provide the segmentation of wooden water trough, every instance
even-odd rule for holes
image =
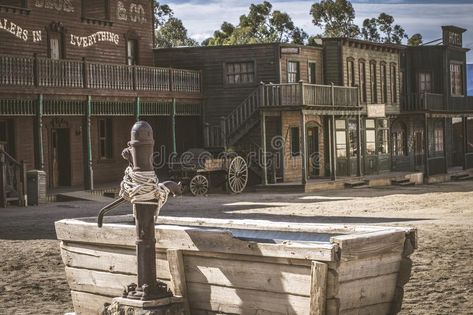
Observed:
[[[289,223],[249,220],[232,220],[161,217],[156,227],[156,262],[158,278],[168,284],[176,296],[182,296],[191,315],[230,314],[260,315],[273,314],[371,314],[375,315],[396,314],[400,309],[403,296],[403,287],[410,277],[412,263],[409,257],[416,247],[416,229],[395,227]],[[56,222],[57,237],[61,242],[61,252],[76,314],[96,314],[103,305],[122,293],[126,285],[136,281],[135,231],[131,216],[108,217],[108,221],[101,230],[97,227],[95,218],[69,219]]]

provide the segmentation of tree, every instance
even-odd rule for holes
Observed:
[[[160,4],[157,0],[154,3],[155,29],[156,47],[167,47],[190,46],[198,46],[197,42],[188,36],[188,32],[180,19],[174,17],[174,12],[167,4]]]
[[[417,33],[413,35],[408,39],[408,45],[411,46],[419,46],[423,44],[423,36],[419,33]]]
[[[188,37],[187,30],[184,26],[181,20],[174,17],[170,17],[156,32],[156,43],[157,47],[163,47],[170,48],[168,47],[191,46],[198,46],[198,43],[194,40]]]
[[[397,24],[393,25],[394,23],[394,17],[390,15],[385,13],[381,13],[377,18],[365,19],[362,26],[361,34],[365,40],[376,42],[389,43],[401,44],[404,39],[408,38],[404,30],[401,26]]]
[[[215,45],[229,45],[244,44],[263,43],[282,42],[284,43],[289,42],[299,44],[303,44],[309,36],[300,28],[295,26],[291,18],[287,13],[276,10],[273,11],[271,3],[264,1],[263,3],[250,5],[248,14],[240,16],[239,24],[236,26],[228,22],[224,22],[219,30],[215,31],[212,38],[205,40],[202,44]]]
[[[323,35],[327,37],[342,37],[355,38],[359,36],[360,30],[358,26],[354,23],[355,15],[355,11],[351,3],[346,0],[321,0],[321,1],[312,5],[310,12],[313,18],[312,23],[324,30]]]

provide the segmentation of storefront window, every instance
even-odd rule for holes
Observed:
[[[358,140],[357,125],[356,121],[352,120],[351,119],[348,123],[349,141],[349,153],[350,157],[356,157],[358,152]]]
[[[384,119],[382,119],[377,121],[377,128],[378,128],[377,132],[378,140],[378,148],[377,150],[378,154],[389,154],[389,142],[388,138],[389,132],[388,125],[388,121]]]
[[[369,155],[375,155],[376,153],[376,138],[375,125],[375,121],[372,119],[368,119],[365,122],[366,131],[365,129],[366,138],[366,154]]]
[[[336,144],[337,158],[346,158],[347,156],[347,152],[346,131],[346,121],[344,120],[336,120],[335,127],[336,125]]]
[[[393,155],[398,156],[402,156],[407,155],[406,140],[406,128],[404,124],[400,122],[395,122],[392,127],[391,130],[391,135],[393,150]]]
[[[432,127],[429,133],[430,133],[429,142],[430,143],[429,147],[430,154],[434,156],[437,155],[442,155],[444,151],[444,124],[442,120],[434,120],[432,123]]]

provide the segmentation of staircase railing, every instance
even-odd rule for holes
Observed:
[[[4,208],[7,207],[9,201],[18,201],[19,206],[27,206],[26,187],[26,172],[25,163],[17,161],[5,151],[3,147],[0,146],[0,207]]]
[[[258,87],[249,94],[247,98],[243,101],[228,115],[224,119],[224,124],[225,136],[227,137],[231,135],[239,129],[249,118],[253,116],[260,106],[260,87]]]

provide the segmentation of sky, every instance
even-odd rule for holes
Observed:
[[[360,26],[365,18],[377,17],[382,11],[395,17],[395,23],[402,25],[408,34],[421,33],[425,42],[441,38],[441,25],[455,25],[471,30],[464,33],[464,47],[473,49],[473,0],[359,0],[352,1],[356,14],[356,23]],[[237,25],[239,16],[248,12],[248,8],[251,3],[260,3],[264,0],[170,0],[170,2],[160,1],[168,4],[174,10],[175,16],[181,19],[188,30],[191,37],[200,42],[212,35],[215,30],[219,29],[222,22],[226,21]],[[296,25],[302,28],[311,35],[321,33],[320,29],[314,26],[311,21],[310,8],[314,0],[269,0],[273,5],[273,9],[287,12],[292,18]],[[467,53],[468,63],[473,63],[473,52]]]
[[[468,90],[467,94],[470,96],[473,96],[473,64],[469,64],[467,70],[468,79],[467,82]]]

